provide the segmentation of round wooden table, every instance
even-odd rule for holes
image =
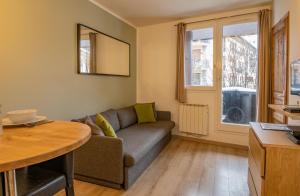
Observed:
[[[0,172],[4,172],[5,176],[5,189],[7,195],[17,195],[15,173],[15,169],[21,168],[35,164],[55,158],[68,153],[83,145],[90,137],[91,133],[90,128],[86,125],[74,122],[58,121],[41,125],[30,128],[26,127],[14,128],[4,128],[3,133],[0,137]]]

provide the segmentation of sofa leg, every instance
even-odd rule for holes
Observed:
[[[123,186],[124,190],[128,190],[129,186],[128,183],[124,183]]]
[[[74,187],[73,186],[71,187],[66,187],[65,190],[66,196],[74,196],[75,195],[74,192]]]

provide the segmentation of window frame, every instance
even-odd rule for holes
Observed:
[[[186,31],[204,28],[213,28],[214,47],[213,54],[214,55],[213,60],[213,86],[209,86],[205,87],[201,86],[188,86],[190,85],[185,86],[186,92],[195,93],[215,93],[215,111],[213,119],[214,123],[214,127],[217,132],[229,133],[236,134],[247,134],[249,130],[250,125],[241,124],[225,123],[221,122],[222,108],[222,75],[222,70],[223,56],[222,52],[223,48],[223,26],[230,25],[251,22],[258,22],[258,15],[255,13],[249,14],[242,16],[233,16],[221,19],[217,19],[213,21],[209,21],[187,24]]]
[[[217,40],[219,45],[218,48],[217,75],[217,83],[216,106],[216,114],[214,118],[218,121],[215,123],[215,127],[217,131],[227,132],[238,133],[244,133],[242,134],[248,133],[250,126],[250,125],[243,124],[225,123],[221,121],[222,109],[222,85],[223,53],[222,54],[223,46],[223,27],[227,25],[231,25],[244,23],[253,22],[258,22],[258,15],[256,14],[249,14],[249,15],[227,18],[217,21],[218,25],[217,26],[219,34],[218,36],[218,40]]]
[[[213,32],[213,82],[212,80],[213,84],[212,86],[200,86],[186,85],[185,83],[185,89],[187,89],[189,91],[214,91],[217,89],[216,80],[216,60],[217,56],[216,53],[217,49],[216,45],[216,41],[217,31],[216,33],[217,26],[216,22],[212,21],[213,22],[205,22],[195,23],[187,25],[186,30],[186,31],[190,31],[199,29],[212,28]]]

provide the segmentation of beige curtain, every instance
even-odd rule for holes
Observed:
[[[89,33],[90,47],[90,60],[89,73],[97,73],[96,56],[96,33]]]
[[[259,32],[258,65],[258,93],[257,100],[258,104],[257,111],[257,120],[260,122],[268,122],[268,115],[269,111],[268,106],[271,100],[271,88],[270,84],[271,76],[271,10],[262,10],[259,14]]]
[[[186,102],[186,92],[185,88],[184,69],[184,53],[185,45],[186,29],[186,25],[183,23],[179,23],[177,26],[177,68],[176,87],[176,100],[178,100],[178,102],[182,103]]]

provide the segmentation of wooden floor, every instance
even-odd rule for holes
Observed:
[[[198,143],[199,142],[187,141],[177,138],[172,140],[169,144],[130,189],[126,191],[122,190],[116,190],[75,180],[75,194],[78,196],[136,196],[174,196],[172,195],[188,196],[248,196],[249,192],[247,182],[247,151],[225,147]],[[63,196],[65,192],[61,192],[56,196]]]

